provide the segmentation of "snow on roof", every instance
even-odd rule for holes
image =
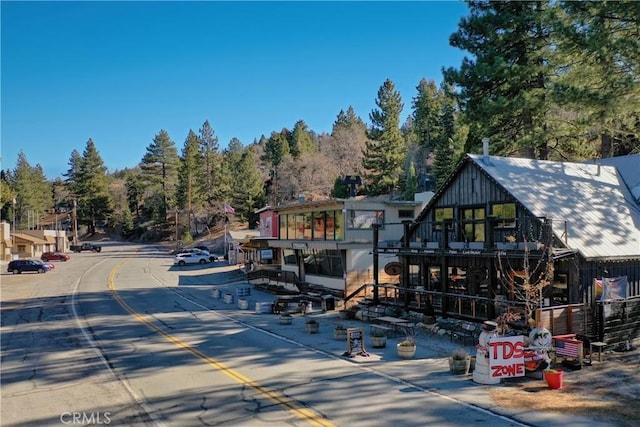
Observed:
[[[640,258],[640,206],[635,200],[631,192],[614,166],[591,163],[573,163],[468,154],[469,158],[494,179],[536,216],[551,218],[553,222],[553,230],[556,237],[564,242],[565,223],[567,232],[566,243],[569,247],[578,251],[587,259],[600,258],[611,259]],[[636,163],[636,169],[640,169]]]

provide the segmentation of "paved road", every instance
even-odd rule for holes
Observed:
[[[343,358],[346,344],[333,338],[331,325],[336,322],[335,313],[312,313],[321,323],[321,334],[304,334],[303,318],[296,318],[291,326],[279,325],[276,316],[256,313],[211,297],[215,287],[235,295],[236,288],[246,286],[235,268],[219,262],[213,265],[176,268],[165,252],[152,247],[108,244],[100,254],[75,254],[70,262],[57,264],[55,271],[42,275],[2,276],[2,425],[135,425],[198,426],[209,425],[250,426],[270,425],[372,426],[479,425],[575,425],[576,418],[534,413],[506,412],[492,406],[484,387],[448,374],[445,360],[435,346],[421,345],[414,361],[399,361],[391,343],[385,350],[369,350],[369,357]],[[251,290],[250,307],[260,300],[270,301],[273,297]]]

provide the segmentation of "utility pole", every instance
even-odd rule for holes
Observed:
[[[77,202],[74,198],[73,205],[73,217],[74,237],[74,245],[78,246],[78,233],[77,212]]]

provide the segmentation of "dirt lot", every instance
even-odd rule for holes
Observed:
[[[505,387],[497,388],[490,393],[495,402],[504,407],[567,413],[590,417],[598,421],[604,421],[621,426],[638,426],[640,422],[640,347],[628,352],[611,352],[603,353],[603,360],[600,364],[596,359],[591,366],[583,366],[582,369],[573,371],[566,369],[562,389],[554,390],[548,388],[545,382],[523,379],[507,383]]]

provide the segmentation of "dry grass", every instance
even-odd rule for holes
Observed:
[[[505,408],[571,414],[588,417],[598,421],[608,422],[620,426],[637,426],[640,419],[640,350],[634,352],[608,355],[603,363],[594,363],[594,366],[586,366],[577,371],[566,371],[562,389],[556,390],[548,388],[545,381],[525,378],[509,380],[503,387],[496,387],[490,391],[491,398],[498,405]]]

